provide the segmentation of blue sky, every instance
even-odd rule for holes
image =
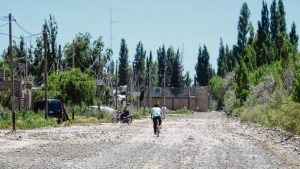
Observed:
[[[258,0],[247,0],[243,1],[237,0],[152,0],[84,0],[0,0],[0,17],[7,16],[10,12],[18,23],[28,31],[32,33],[37,33],[41,32],[43,23],[49,19],[49,14],[54,15],[58,26],[58,30],[57,43],[63,46],[67,43],[72,41],[76,34],[80,33],[89,32],[94,39],[102,36],[106,47],[110,47],[110,14],[109,7],[112,11],[112,48],[114,52],[113,59],[116,60],[119,55],[121,37],[125,39],[129,50],[129,58],[132,62],[135,52],[136,46],[141,40],[148,55],[150,50],[153,52],[155,59],[157,49],[164,44],[167,47],[172,46],[176,49],[183,50],[183,58],[184,72],[189,71],[193,77],[195,73],[195,68],[199,46],[206,45],[210,54],[210,61],[215,69],[217,68],[217,62],[219,42],[222,37],[224,44],[228,44],[230,48],[237,42],[237,24],[240,11],[243,3],[247,1],[251,14],[250,19],[254,26],[255,30],[257,29],[257,21],[261,18],[262,1]],[[300,31],[300,0],[289,0],[284,2],[286,13],[287,26],[288,32],[293,21],[296,23],[298,35]],[[4,35],[0,35],[0,52],[8,46],[8,37]],[[13,35],[18,36],[29,36],[13,23]],[[8,33],[8,25],[0,27],[0,33]],[[7,22],[0,19],[0,26]],[[269,8],[272,0],[266,0]],[[30,44],[30,39],[26,39],[27,46]],[[34,44],[35,39],[31,38],[31,43]]]

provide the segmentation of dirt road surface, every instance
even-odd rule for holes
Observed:
[[[9,133],[9,130],[0,130],[0,169],[13,168],[31,168],[35,169],[48,168],[85,168],[89,169],[110,168],[123,168],[152,169],[161,168],[165,169],[200,168],[235,168],[239,169],[248,168],[263,169],[268,168],[272,169],[277,168],[300,168],[300,164],[299,137],[290,134],[286,132],[250,124],[243,124],[236,120],[231,118],[227,118],[224,113],[218,112],[210,112],[206,113],[196,113],[189,115],[167,117],[166,121],[163,121],[163,126],[160,137],[153,136],[153,131],[151,119],[137,120],[130,125],[124,124],[104,124],[89,126],[84,126],[74,125],[66,127],[48,128],[29,130],[24,131],[20,130],[13,134]]]

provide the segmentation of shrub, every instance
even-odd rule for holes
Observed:
[[[21,112],[16,112],[16,128],[19,129],[29,129],[42,127],[49,126],[58,126],[56,119],[52,118],[48,118],[47,121],[44,117],[44,114],[37,114],[33,112],[27,111],[19,111]],[[0,112],[0,128],[5,129],[7,128],[11,128],[12,126],[11,112],[10,111],[6,111],[4,112]]]
[[[191,114],[194,113],[190,110],[184,109],[179,109],[177,110],[168,112],[168,114]]]
[[[232,114],[233,110],[240,107],[240,102],[237,98],[236,100],[235,92],[232,90],[228,90],[225,95],[224,100],[224,109],[227,115],[228,115]]]

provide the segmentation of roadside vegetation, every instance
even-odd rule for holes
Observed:
[[[189,114],[193,114],[193,111],[186,109],[177,109],[179,110],[169,111],[165,114],[170,115],[178,115]]]
[[[246,3],[242,6],[238,24],[238,42],[231,51],[226,44],[225,48],[221,39],[220,43],[217,75],[210,80],[211,91],[212,95],[211,100],[211,109],[223,110],[230,116],[240,117],[241,121],[257,123],[263,125],[282,129],[296,134],[300,134],[300,62],[300,57],[298,49],[298,41],[299,37],[296,33],[296,26],[294,22],[289,33],[286,28],[285,11],[282,0],[274,0],[271,5],[269,11],[266,3],[263,2],[261,21],[258,21],[258,27],[256,35],[250,20],[250,12]],[[267,14],[270,13],[270,18]]]
[[[231,47],[224,44],[220,37],[219,56],[217,60],[217,70],[216,73],[209,61],[210,57],[206,45],[199,45],[197,60],[195,67],[194,86],[211,86],[210,101],[210,110],[219,110],[224,111],[230,116],[238,116],[242,121],[280,128],[300,135],[300,58],[298,42],[299,37],[296,31],[296,24],[293,22],[287,31],[286,15],[283,0],[273,0],[269,7],[266,2],[262,2],[261,18],[258,22],[250,20],[251,13],[246,2],[242,5],[238,19],[237,32],[237,43]],[[34,84],[41,87],[33,94],[33,100],[40,100],[45,98],[44,75],[44,60],[47,51],[49,63],[46,69],[49,73],[48,84],[48,98],[60,99],[65,105],[70,119],[76,123],[103,123],[110,122],[114,114],[102,111],[89,110],[87,105],[114,105],[116,94],[115,86],[128,86],[133,94],[129,97],[128,92],[126,100],[132,102],[132,108],[143,102],[149,93],[147,86],[181,88],[191,86],[192,81],[188,71],[184,76],[183,71],[181,51],[172,47],[160,46],[154,53],[158,54],[155,60],[151,50],[147,54],[141,41],[137,44],[133,62],[129,60],[128,50],[125,38],[121,40],[120,48],[119,57],[116,63],[111,59],[113,51],[105,46],[101,36],[94,40],[89,33],[79,33],[74,37],[73,42],[69,42],[63,47],[57,44],[58,27],[54,16],[50,15],[49,19],[42,26],[46,36],[42,35],[36,39],[36,45],[26,49],[24,38],[20,37],[19,44],[13,42],[13,57],[21,63],[26,63],[26,55],[30,58],[27,74],[32,74],[31,80]],[[43,115],[20,111],[17,115],[17,129],[40,127],[49,125],[58,126],[53,119],[43,120]],[[9,50],[4,50],[1,56],[0,68],[5,70],[6,77],[10,76]],[[10,128],[10,110],[2,109],[0,120],[0,128]],[[146,118],[149,114],[149,109],[140,108],[139,110],[130,110],[134,119]],[[11,91],[0,93],[0,102],[3,107],[9,107],[11,96]],[[167,114],[189,114],[193,112],[184,109],[168,112]],[[70,125],[69,121],[61,125]],[[258,23],[255,30],[253,23]],[[75,118],[71,119],[74,111]],[[48,45],[44,45],[45,39]],[[16,80],[21,79],[17,75]],[[15,69],[21,70],[20,66]]]
[[[44,118],[44,114],[39,114],[29,111],[22,111],[20,112],[16,112],[16,127],[19,129],[30,129],[44,127],[48,126],[52,126],[56,127],[59,126],[56,119],[49,118],[47,119]],[[5,111],[0,111],[0,129],[8,129],[12,128],[12,115],[11,111],[7,110],[3,110]]]

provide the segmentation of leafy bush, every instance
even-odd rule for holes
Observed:
[[[147,106],[145,109],[145,110],[144,112],[144,108],[139,109],[139,111],[138,112],[132,113],[134,119],[139,119],[146,118],[149,114],[150,110]],[[133,112],[132,110],[131,112]]]
[[[223,87],[223,84],[224,82],[222,78],[217,76],[214,76],[209,82],[209,83],[211,87],[211,92],[212,96],[211,100],[213,104],[209,104],[212,105],[214,105],[215,102],[213,101],[217,101],[216,102],[215,108],[214,106],[213,109],[218,110],[222,110],[224,106],[224,99],[225,91]]]
[[[239,108],[240,106],[240,102],[237,98],[236,100],[235,92],[233,90],[230,90],[226,91],[226,93],[224,99],[224,109],[227,115],[228,115],[232,114],[233,110]]]
[[[296,134],[300,134],[300,104],[292,101],[287,98],[284,98],[282,103],[276,108],[272,108],[264,106],[258,105],[250,109],[251,108],[241,108],[234,110],[234,114],[240,117],[241,120],[247,122],[259,123],[259,124],[271,127],[280,128],[285,130]]]
[[[94,110],[90,109],[84,104],[80,105],[82,106],[74,106],[72,109],[72,106],[68,106],[71,114],[74,108],[74,111],[75,115],[80,117],[81,116],[85,116],[83,117],[88,118],[92,117],[98,120],[98,124],[100,122],[111,122],[111,119],[113,116],[114,115],[109,112],[103,110],[97,111],[99,110]],[[94,123],[94,120],[91,121]],[[76,118],[78,118],[77,116]]]
[[[190,110],[184,109],[180,109],[173,111],[169,111],[168,114],[190,114],[194,113]]]
[[[5,106],[3,107],[8,107],[11,97],[10,98],[11,94],[11,90],[8,90],[8,92],[0,92],[0,105]]]
[[[251,92],[248,97],[245,103],[246,106],[248,107],[252,107],[258,105],[264,105],[266,106],[270,101],[272,95],[275,90],[275,80],[273,74],[266,76],[264,81],[263,81],[256,86],[251,86]]]
[[[47,121],[44,117],[44,114],[37,114],[33,112],[23,111],[19,112],[16,112],[16,128],[19,129],[29,129],[42,127],[49,126],[58,126],[56,119],[52,118],[48,118]],[[11,112],[10,111],[6,111],[4,112],[0,112],[0,128],[3,129],[11,128],[12,126]]]

